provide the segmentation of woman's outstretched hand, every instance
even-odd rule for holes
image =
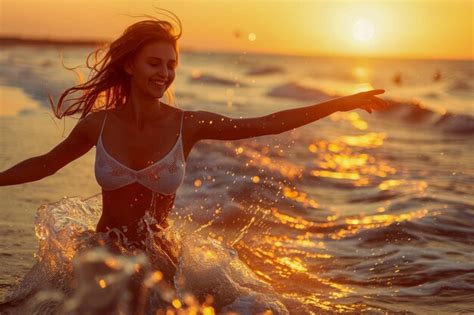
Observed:
[[[375,96],[386,91],[382,89],[378,89],[359,93],[348,96],[343,97],[339,99],[340,103],[340,111],[348,111],[360,108],[365,110],[369,113],[375,110],[380,110],[384,109],[388,107],[388,103],[381,99]]]

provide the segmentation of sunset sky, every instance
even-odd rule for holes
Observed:
[[[259,52],[306,55],[352,55],[412,58],[473,59],[474,1],[464,0],[439,1],[433,0],[415,1],[284,1],[218,0],[214,1],[192,0],[183,1],[129,0],[0,0],[0,34],[30,37],[46,37],[66,39],[114,39],[130,24],[139,20],[125,15],[150,14],[159,17],[152,6],[158,6],[175,12],[183,22],[182,47],[208,51],[213,50]]]

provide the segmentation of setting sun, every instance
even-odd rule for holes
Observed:
[[[375,33],[375,28],[372,22],[366,19],[358,19],[354,24],[352,28],[353,32],[353,38],[357,41],[362,42],[366,42],[370,41],[373,37]]]
[[[241,0],[223,1],[224,5],[216,5],[215,1],[196,0],[192,1],[160,0],[160,6],[176,13],[183,21],[184,29],[181,47],[193,50],[209,50],[327,56],[350,56],[412,58],[425,58],[472,59],[472,1],[375,1],[351,0],[329,1],[299,1],[297,5],[292,1],[254,1]],[[61,0],[28,0],[27,10],[17,1],[2,1],[0,35],[23,36],[37,38],[110,39],[116,37],[134,19],[125,15],[153,14],[154,0],[124,0],[120,1],[96,0],[67,1],[68,6],[61,6]],[[43,19],[50,14],[61,15],[61,19]],[[206,16],[206,23],[202,23],[202,16]],[[29,23],[17,23],[24,20]]]

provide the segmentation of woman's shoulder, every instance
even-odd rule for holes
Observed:
[[[176,107],[176,106],[169,105],[165,103],[161,103],[166,109],[169,114],[171,114],[170,117],[180,117],[184,118],[182,119],[187,122],[193,119],[196,112],[194,111]]]
[[[172,105],[166,104],[168,103],[160,102],[160,105],[166,109],[169,113],[175,113],[180,114],[185,112],[185,110]]]
[[[103,122],[108,110],[99,110],[101,111],[92,112],[88,113],[85,117],[81,118],[82,123],[86,125],[91,128],[97,125],[99,125]]]
[[[99,134],[106,115],[108,110],[102,110],[98,111],[89,113],[84,117],[80,119],[77,125],[87,133],[87,137],[92,141],[96,140]]]

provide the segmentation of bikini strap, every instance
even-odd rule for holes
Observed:
[[[102,134],[105,124],[105,123],[107,116],[107,112],[105,112],[105,113],[102,126],[101,133]]]
[[[185,111],[183,110],[181,115],[181,119],[180,132],[180,136],[182,133],[183,123],[184,115]]]
[[[103,131],[105,124],[107,116],[107,111],[105,111],[105,113],[102,126],[99,136],[99,138],[97,139],[101,140]]]

